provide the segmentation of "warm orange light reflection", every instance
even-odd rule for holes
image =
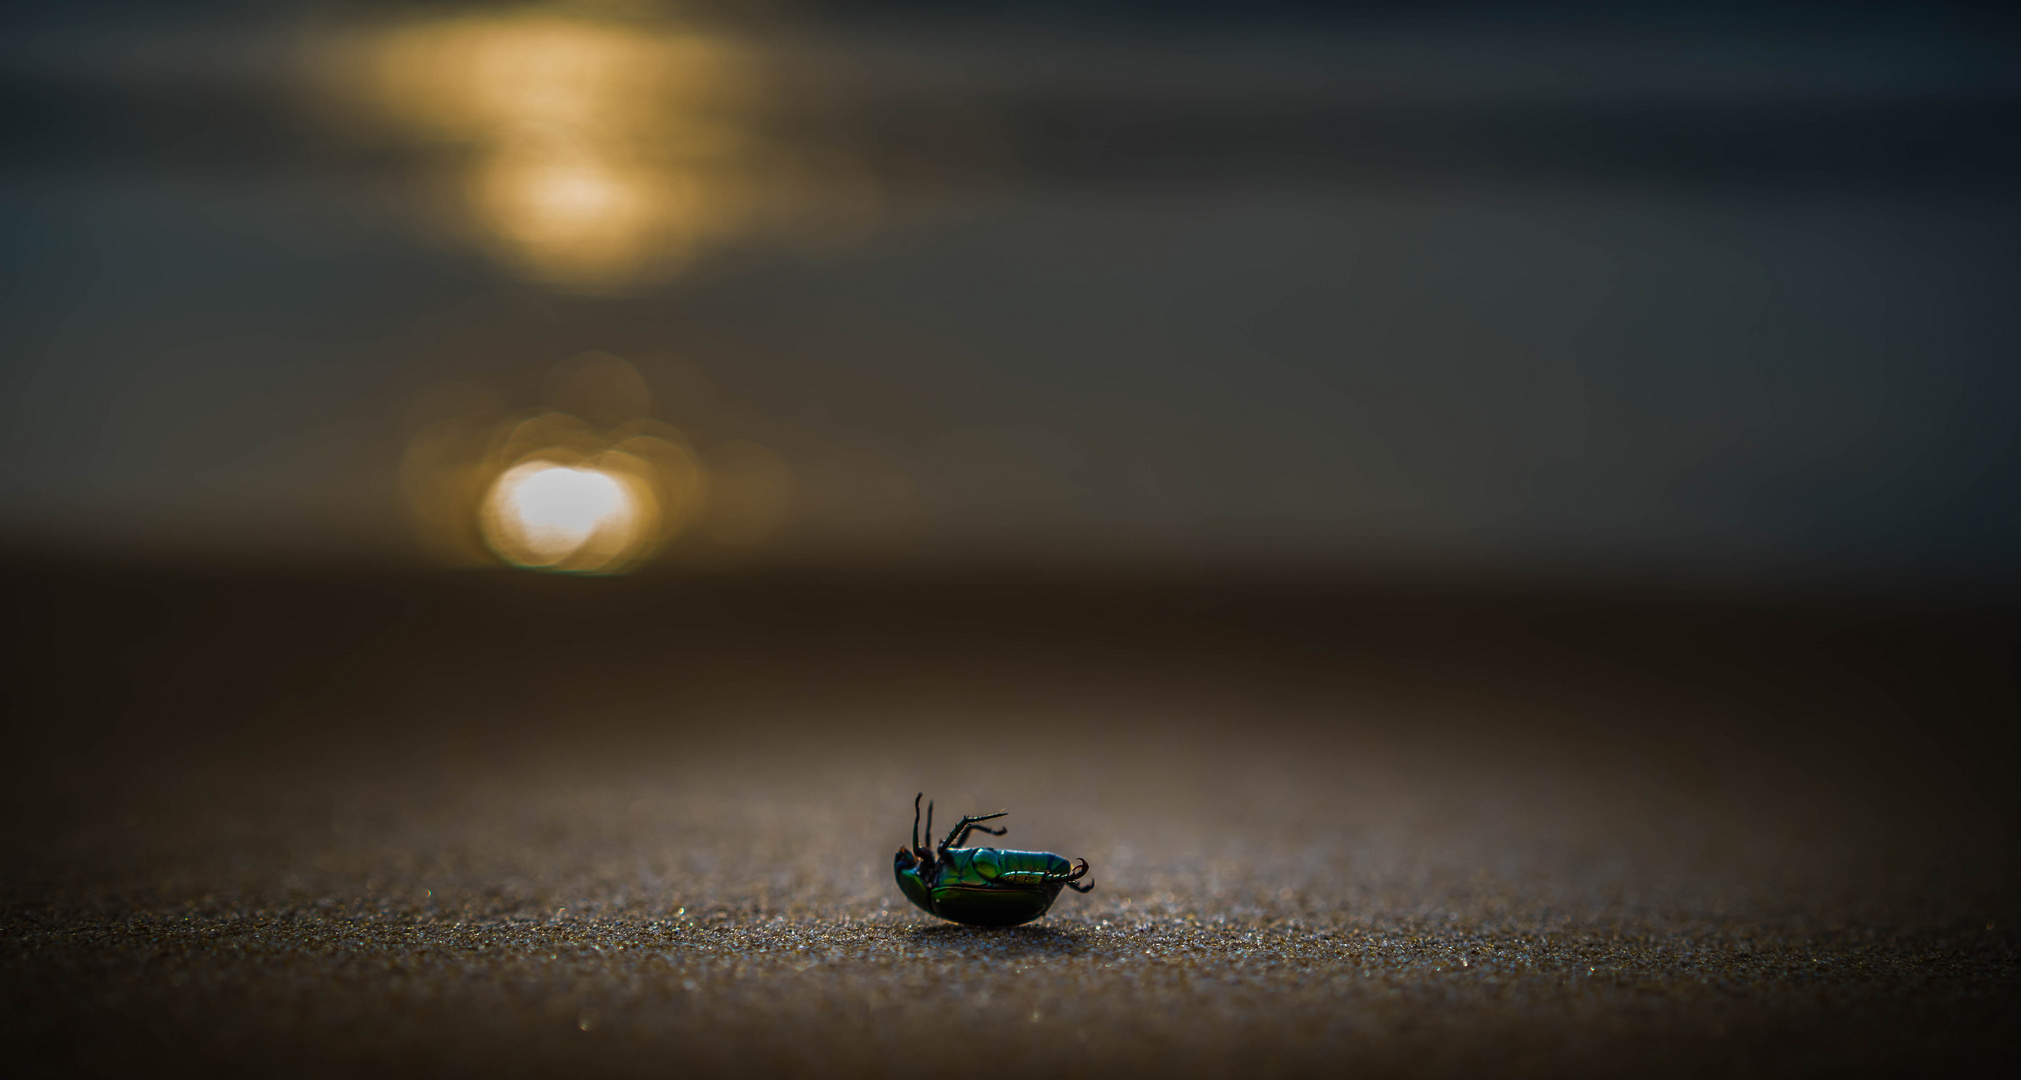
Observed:
[[[635,280],[657,266],[669,266],[685,256],[690,236],[676,217],[683,201],[671,197],[671,179],[593,155],[536,150],[498,153],[476,167],[467,195],[471,212],[516,263],[553,282],[589,290]]]
[[[360,81],[377,106],[420,134],[470,147],[470,157],[463,199],[470,222],[497,253],[535,278],[580,292],[621,290],[681,265],[705,239],[741,228],[753,183],[737,116],[746,109],[753,80],[748,65],[725,43],[668,26],[535,11],[509,15],[460,17],[408,24],[368,39]]]
[[[438,387],[416,402],[419,422],[400,466],[399,482],[421,539],[443,560],[454,563],[504,562],[523,568],[606,575],[635,569],[678,537],[694,533],[697,554],[709,558],[751,551],[771,541],[789,517],[795,487],[788,464],[770,449],[742,439],[714,443],[704,456],[692,448],[687,432],[649,418],[652,394],[634,366],[608,353],[588,352],[567,359],[552,371],[544,394],[557,407],[510,413],[497,394],[469,384]]]

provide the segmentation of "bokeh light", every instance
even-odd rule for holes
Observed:
[[[710,239],[745,229],[755,188],[753,138],[745,128],[757,81],[751,64],[724,41],[664,23],[599,18],[586,12],[529,11],[422,19],[348,38],[327,50],[336,96],[351,100],[415,137],[445,146],[460,163],[455,215],[476,241],[523,274],[558,289],[588,293],[625,291],[679,269]]]
[[[698,449],[690,432],[651,418],[651,391],[635,366],[609,353],[586,352],[556,364],[545,383],[541,408],[514,411],[497,392],[475,385],[443,385],[419,396],[416,408],[421,414],[399,471],[401,488],[420,538],[439,561],[455,565],[497,564],[556,572],[611,574],[634,570],[659,554],[677,538],[692,536],[696,550],[718,555],[756,551],[775,539],[791,515],[794,498],[792,470],[777,452],[747,439],[724,439]]]
[[[567,466],[537,460],[510,468],[495,481],[486,503],[483,522],[487,542],[503,557],[518,566],[555,567],[587,562],[570,568],[600,569],[614,553],[634,547],[642,516],[639,500],[622,478],[600,469]]]

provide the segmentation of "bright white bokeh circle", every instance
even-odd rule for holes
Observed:
[[[596,469],[571,467],[549,462],[528,462],[501,473],[491,492],[491,520],[494,545],[504,556],[523,566],[550,566],[561,563],[595,541],[605,541],[598,546],[624,547],[635,530],[639,510],[626,484],[610,474]]]

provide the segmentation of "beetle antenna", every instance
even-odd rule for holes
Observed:
[[[916,794],[915,803],[915,818],[912,830],[912,849],[916,850],[919,846],[920,801],[923,797],[923,792]]]

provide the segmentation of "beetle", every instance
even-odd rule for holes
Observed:
[[[991,828],[981,823],[1006,816],[1008,812],[964,817],[933,850],[920,845],[920,802],[924,792],[916,796],[911,847],[901,847],[894,858],[894,872],[901,891],[918,907],[941,918],[974,926],[1005,927],[1026,923],[1046,913],[1064,886],[1086,894],[1094,887],[1077,883],[1090,869],[1085,859],[1070,861],[1053,853],[962,846],[973,830],[993,836],[1006,835],[1007,828]],[[928,839],[932,833],[932,803],[925,809]]]

